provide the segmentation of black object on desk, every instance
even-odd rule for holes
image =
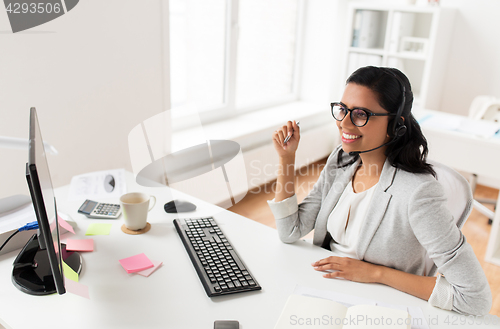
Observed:
[[[196,205],[187,201],[177,200],[173,200],[169,202],[167,202],[164,206],[164,210],[168,213],[177,213],[194,211],[196,209]]]
[[[50,266],[48,253],[47,249],[41,249],[38,236],[34,234],[16,258],[13,265],[14,267],[12,277],[12,281],[19,290],[32,295],[49,295],[57,292],[56,285],[53,276],[52,269]],[[83,260],[79,253],[66,250],[66,245],[61,243],[61,255],[64,262],[77,273],[80,274]]]
[[[249,291],[261,290],[260,286],[251,274],[218,226],[212,217],[207,218],[179,219],[174,219],[174,225],[185,247],[203,285],[208,296],[211,297]]]
[[[234,320],[216,320],[214,323],[214,329],[239,329],[239,322]]]

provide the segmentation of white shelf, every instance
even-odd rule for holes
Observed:
[[[377,55],[383,56],[385,53],[384,49],[378,48],[368,48],[354,47],[350,47],[348,52],[352,52],[364,54]]]
[[[441,7],[434,6],[418,5],[386,5],[386,6],[378,4],[371,4],[367,2],[361,3],[351,3],[351,7],[355,9],[368,10],[387,10],[389,9],[395,11],[407,12],[416,13],[433,13]]]
[[[341,78],[343,82],[357,68],[368,65],[396,67],[408,76],[414,93],[419,95],[419,107],[429,109],[440,110],[441,98],[449,47],[456,9],[447,7],[418,6],[412,5],[403,6],[381,5],[375,5],[363,3],[354,3],[349,6],[348,18],[349,35],[345,63],[345,73]],[[415,52],[401,50],[404,38],[407,49],[415,49]],[[352,46],[361,44],[370,46],[366,47]]]
[[[403,59],[409,59],[416,60],[425,61],[427,60],[427,56],[425,54],[417,53],[404,52],[400,52],[398,53],[390,53],[389,52],[388,57]]]

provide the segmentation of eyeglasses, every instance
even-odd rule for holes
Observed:
[[[397,114],[391,113],[374,113],[366,109],[361,108],[357,108],[349,109],[345,104],[338,102],[334,102],[336,103],[331,103],[331,110],[332,116],[338,121],[342,121],[347,115],[350,111],[350,117],[353,124],[358,127],[362,127],[366,125],[368,121],[371,116],[392,116]]]

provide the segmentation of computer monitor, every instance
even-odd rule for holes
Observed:
[[[34,295],[45,295],[54,293],[65,294],[65,289],[63,274],[63,261],[79,274],[81,270],[81,257],[77,253],[66,252],[65,245],[60,243],[59,225],[55,198],[41,133],[35,108],[30,108],[29,137],[29,155],[26,167],[26,176],[39,227],[38,233],[33,235],[14,261],[12,280],[15,286],[22,291]]]

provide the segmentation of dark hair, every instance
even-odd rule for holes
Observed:
[[[428,173],[436,176],[435,172],[430,164],[426,162],[428,150],[426,138],[424,136],[418,123],[411,112],[413,97],[409,80],[402,72],[395,68],[367,66],[358,69],[347,79],[346,84],[352,83],[364,86],[370,89],[377,95],[380,106],[390,113],[397,113],[400,106],[403,100],[403,88],[405,91],[405,102],[403,106],[402,115],[404,118],[404,124],[407,128],[405,134],[392,143],[387,146],[385,153],[390,164],[395,167],[414,173]],[[394,116],[389,119],[387,131],[390,137],[394,139],[394,120],[398,119]],[[342,148],[339,153],[339,160],[342,158]],[[360,155],[356,155],[356,159]]]

